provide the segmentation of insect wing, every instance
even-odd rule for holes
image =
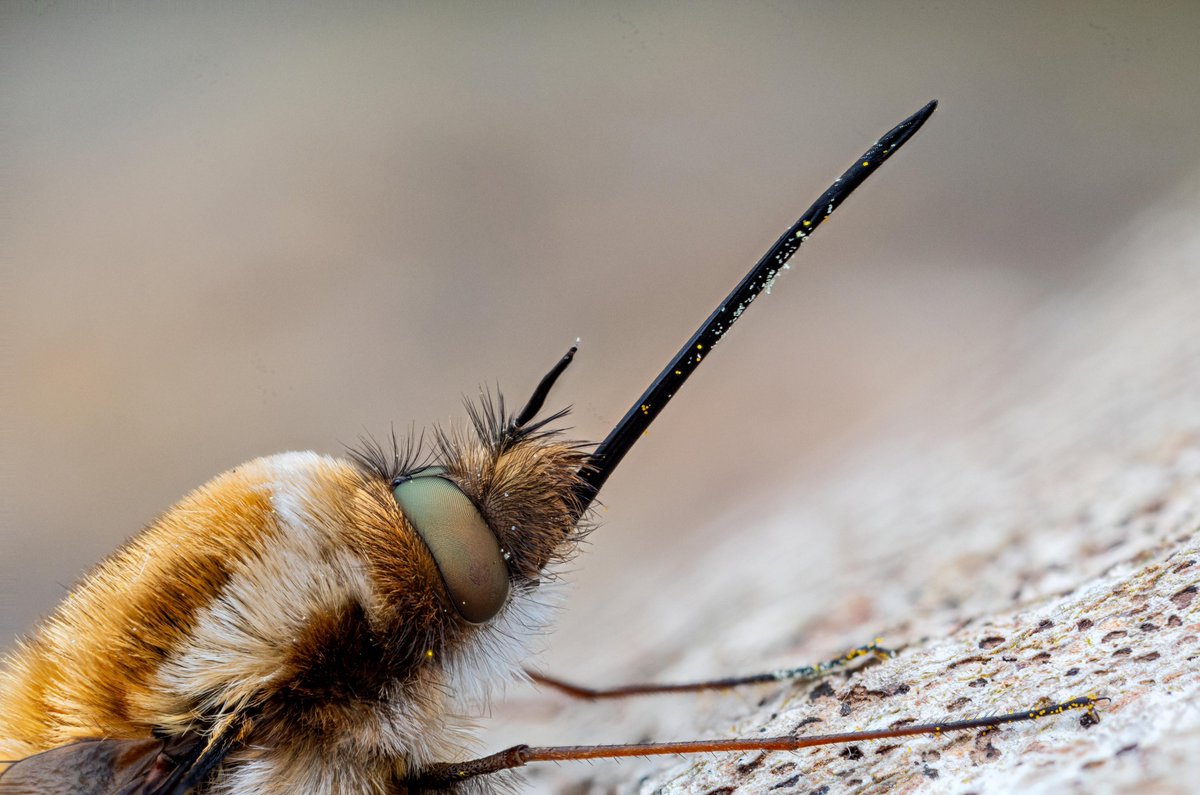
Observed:
[[[103,739],[78,741],[22,759],[0,774],[0,795],[173,795],[187,791],[179,786],[190,765],[180,760],[178,753],[188,760],[193,760],[201,749],[199,738],[187,737],[171,742],[172,747],[157,739]]]

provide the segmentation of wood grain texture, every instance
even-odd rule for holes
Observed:
[[[954,405],[918,406],[840,468],[771,498],[771,510],[732,511],[662,562],[662,578],[633,577],[613,587],[644,606],[625,618],[622,637],[597,636],[604,685],[623,677],[675,680],[808,663],[878,636],[903,650],[895,659],[817,683],[773,685],[702,697],[656,697],[621,705],[572,703],[554,693],[518,693],[495,741],[577,742],[841,731],[884,727],[896,721],[1004,712],[1089,693],[1108,697],[1097,725],[1077,714],[981,733],[775,754],[749,754],[540,769],[526,776],[532,790],[575,793],[928,792],[1190,792],[1200,733],[1200,335],[1200,237],[1188,227],[1200,205],[1200,180],[1193,178],[1171,201],[1115,236],[1075,287],[1023,320],[1006,355],[981,363],[975,383],[948,385]],[[569,618],[605,628],[604,606]]]

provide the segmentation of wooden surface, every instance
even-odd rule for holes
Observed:
[[[611,599],[564,618],[568,637],[591,634],[594,654],[558,655],[556,673],[600,685],[631,678],[684,679],[814,662],[879,635],[903,650],[896,659],[818,683],[764,686],[723,694],[647,698],[636,704],[585,704],[521,688],[496,714],[488,744],[605,742],[786,733],[800,727],[818,733],[884,727],[902,718],[937,719],[1015,710],[1090,693],[1106,697],[1097,726],[1074,714],[982,733],[765,755],[747,754],[539,768],[525,778],[534,791],[585,793],[866,792],[1194,792],[1194,761],[1200,740],[1200,361],[1200,238],[1190,229],[1200,202],[1200,181],[1194,180],[1159,213],[1146,213],[1099,250],[1094,269],[1074,287],[1021,320],[1008,353],[981,364],[977,384],[956,384],[957,404],[933,416],[919,406],[845,465],[756,506],[716,518],[714,526],[671,549],[640,550],[644,566],[611,587]]]

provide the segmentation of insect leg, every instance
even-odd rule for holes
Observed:
[[[519,745],[482,758],[456,763],[434,765],[424,771],[415,779],[407,782],[411,792],[444,787],[475,777],[524,766],[532,762],[606,759],[715,752],[790,751],[823,745],[843,744],[920,735],[938,736],[944,733],[974,729],[992,729],[1003,724],[1034,720],[1081,708],[1094,717],[1099,697],[1083,696],[1064,702],[996,716],[923,724],[906,724],[902,721],[888,729],[820,735],[761,737],[617,745],[539,747]]]
[[[707,690],[729,689],[746,685],[785,681],[799,681],[815,679],[829,674],[865,657],[872,656],[878,659],[888,659],[895,656],[895,651],[881,646],[876,642],[854,648],[843,655],[823,663],[743,676],[721,678],[694,682],[665,684],[647,683],[596,689],[584,687],[533,671],[525,671],[534,682],[550,687],[572,697],[587,700],[609,699],[654,694],[692,692]]]

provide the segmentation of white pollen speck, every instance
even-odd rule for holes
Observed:
[[[770,271],[764,285],[764,290],[766,294],[770,295],[774,284],[782,269],[789,269],[786,264],[779,270],[774,270]]]

